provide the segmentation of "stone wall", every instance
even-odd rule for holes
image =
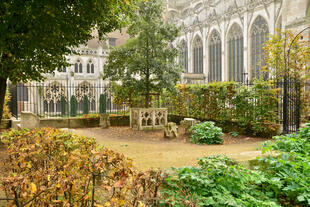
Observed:
[[[30,129],[42,127],[63,128],[80,128],[99,127],[100,119],[101,118],[86,118],[82,117],[62,118],[39,118],[34,114],[30,112],[22,112],[21,115],[21,128],[28,128]],[[111,126],[129,126],[129,116],[111,116],[110,118]]]

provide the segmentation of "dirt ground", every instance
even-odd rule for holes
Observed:
[[[239,161],[251,160],[261,155],[259,150],[257,149],[263,141],[267,139],[239,136],[235,138],[228,134],[224,134],[224,145],[199,145],[190,143],[190,138],[184,134],[184,130],[180,129],[180,138],[170,140],[163,137],[163,130],[151,131],[134,131],[127,127],[111,127],[108,129],[94,128],[78,129],[72,131],[77,134],[91,137],[95,137],[99,144],[124,154],[124,155],[133,159],[134,166],[141,170],[146,170],[152,168],[168,169],[172,167],[192,166],[196,165],[198,157],[213,155],[225,155]]]

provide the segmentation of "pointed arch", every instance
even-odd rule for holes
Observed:
[[[93,59],[90,59],[87,64],[87,73],[94,73],[94,64],[92,60]]]
[[[199,74],[199,73],[203,73],[203,43],[201,38],[197,35],[194,39],[193,44],[193,68],[194,73]]]
[[[220,81],[222,80],[222,59],[221,46],[222,46],[220,34],[217,30],[213,30],[210,35],[208,47],[209,47],[209,74],[208,79],[209,77],[209,82]]]
[[[180,49],[179,64],[184,68],[186,73],[188,73],[188,49],[187,42],[184,40],[183,39],[180,43]]]
[[[263,17],[259,15],[255,19],[251,28],[251,34],[250,32],[251,38],[251,45],[250,43],[251,49],[251,78],[259,79],[260,78],[266,79],[268,78],[268,74],[262,71],[262,68],[265,64],[265,52],[263,48],[264,44],[268,39],[269,29],[267,22]]]
[[[243,68],[243,59],[244,61],[243,53],[244,49],[243,44],[243,35],[242,28],[236,23],[234,23],[229,30],[227,40],[228,38],[228,75],[229,81],[233,81],[242,82],[244,69]]]
[[[82,61],[79,59],[77,59],[74,65],[74,72],[77,73],[83,73],[83,68]]]

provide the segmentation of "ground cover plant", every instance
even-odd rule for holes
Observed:
[[[280,136],[275,136],[273,141],[269,141],[265,142],[262,149],[263,153],[268,152],[272,152],[267,157],[259,159],[257,165],[252,169],[248,169],[225,157],[213,156],[199,159],[199,167],[185,167],[171,170],[173,171],[165,181],[162,190],[163,197],[162,204],[165,206],[265,206],[310,206],[310,124],[305,124],[307,125],[298,132],[290,135]]]
[[[255,207],[264,206],[280,206],[275,197],[275,193],[272,189],[279,184],[278,183],[268,178],[263,172],[250,170],[243,167],[227,157],[212,156],[199,159],[199,167],[186,167],[173,170],[172,174],[166,179],[162,192],[164,200],[161,202],[165,205],[180,207],[189,206],[212,206],[216,207],[221,206],[251,206]]]
[[[198,144],[222,144],[223,142],[222,136],[225,135],[222,133],[222,129],[219,127],[215,126],[214,122],[204,122],[192,126],[190,129],[191,134],[192,142]]]
[[[1,182],[1,186],[8,198],[11,199],[8,206],[117,206],[149,206],[158,201],[154,198],[158,197],[159,187],[163,178],[160,172],[149,171],[145,173],[141,172],[136,173],[132,167],[131,160],[126,158],[122,155],[106,148],[98,146],[93,138],[88,138],[81,136],[73,135],[70,133],[49,128],[31,131],[27,130],[22,131],[12,130],[3,134],[0,141],[6,145],[8,157],[2,164],[4,172]]]
[[[281,193],[279,197],[283,205],[290,206],[310,206],[310,122],[303,128],[299,132],[288,135],[282,136],[278,136],[274,137],[274,142],[269,141],[264,144],[263,149],[264,152],[275,151],[279,152],[277,156],[269,156],[265,158],[261,159],[263,164],[260,169],[268,173],[270,177],[271,177],[280,181],[282,186],[280,187]]]

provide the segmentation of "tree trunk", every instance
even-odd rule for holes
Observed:
[[[147,62],[146,69],[147,69],[146,74],[146,87],[145,102],[145,108],[149,108],[150,90],[150,84],[149,80],[150,76],[149,61],[149,41],[147,37],[147,44],[146,59],[147,57],[146,62]]]
[[[146,94],[145,103],[145,108],[149,108],[150,98],[150,90],[149,75],[150,77],[149,73],[149,69],[147,69],[146,82],[146,92],[145,96]]]
[[[3,114],[3,110],[5,97],[7,85],[7,78],[2,78],[1,76],[0,81],[0,122],[1,124]]]

